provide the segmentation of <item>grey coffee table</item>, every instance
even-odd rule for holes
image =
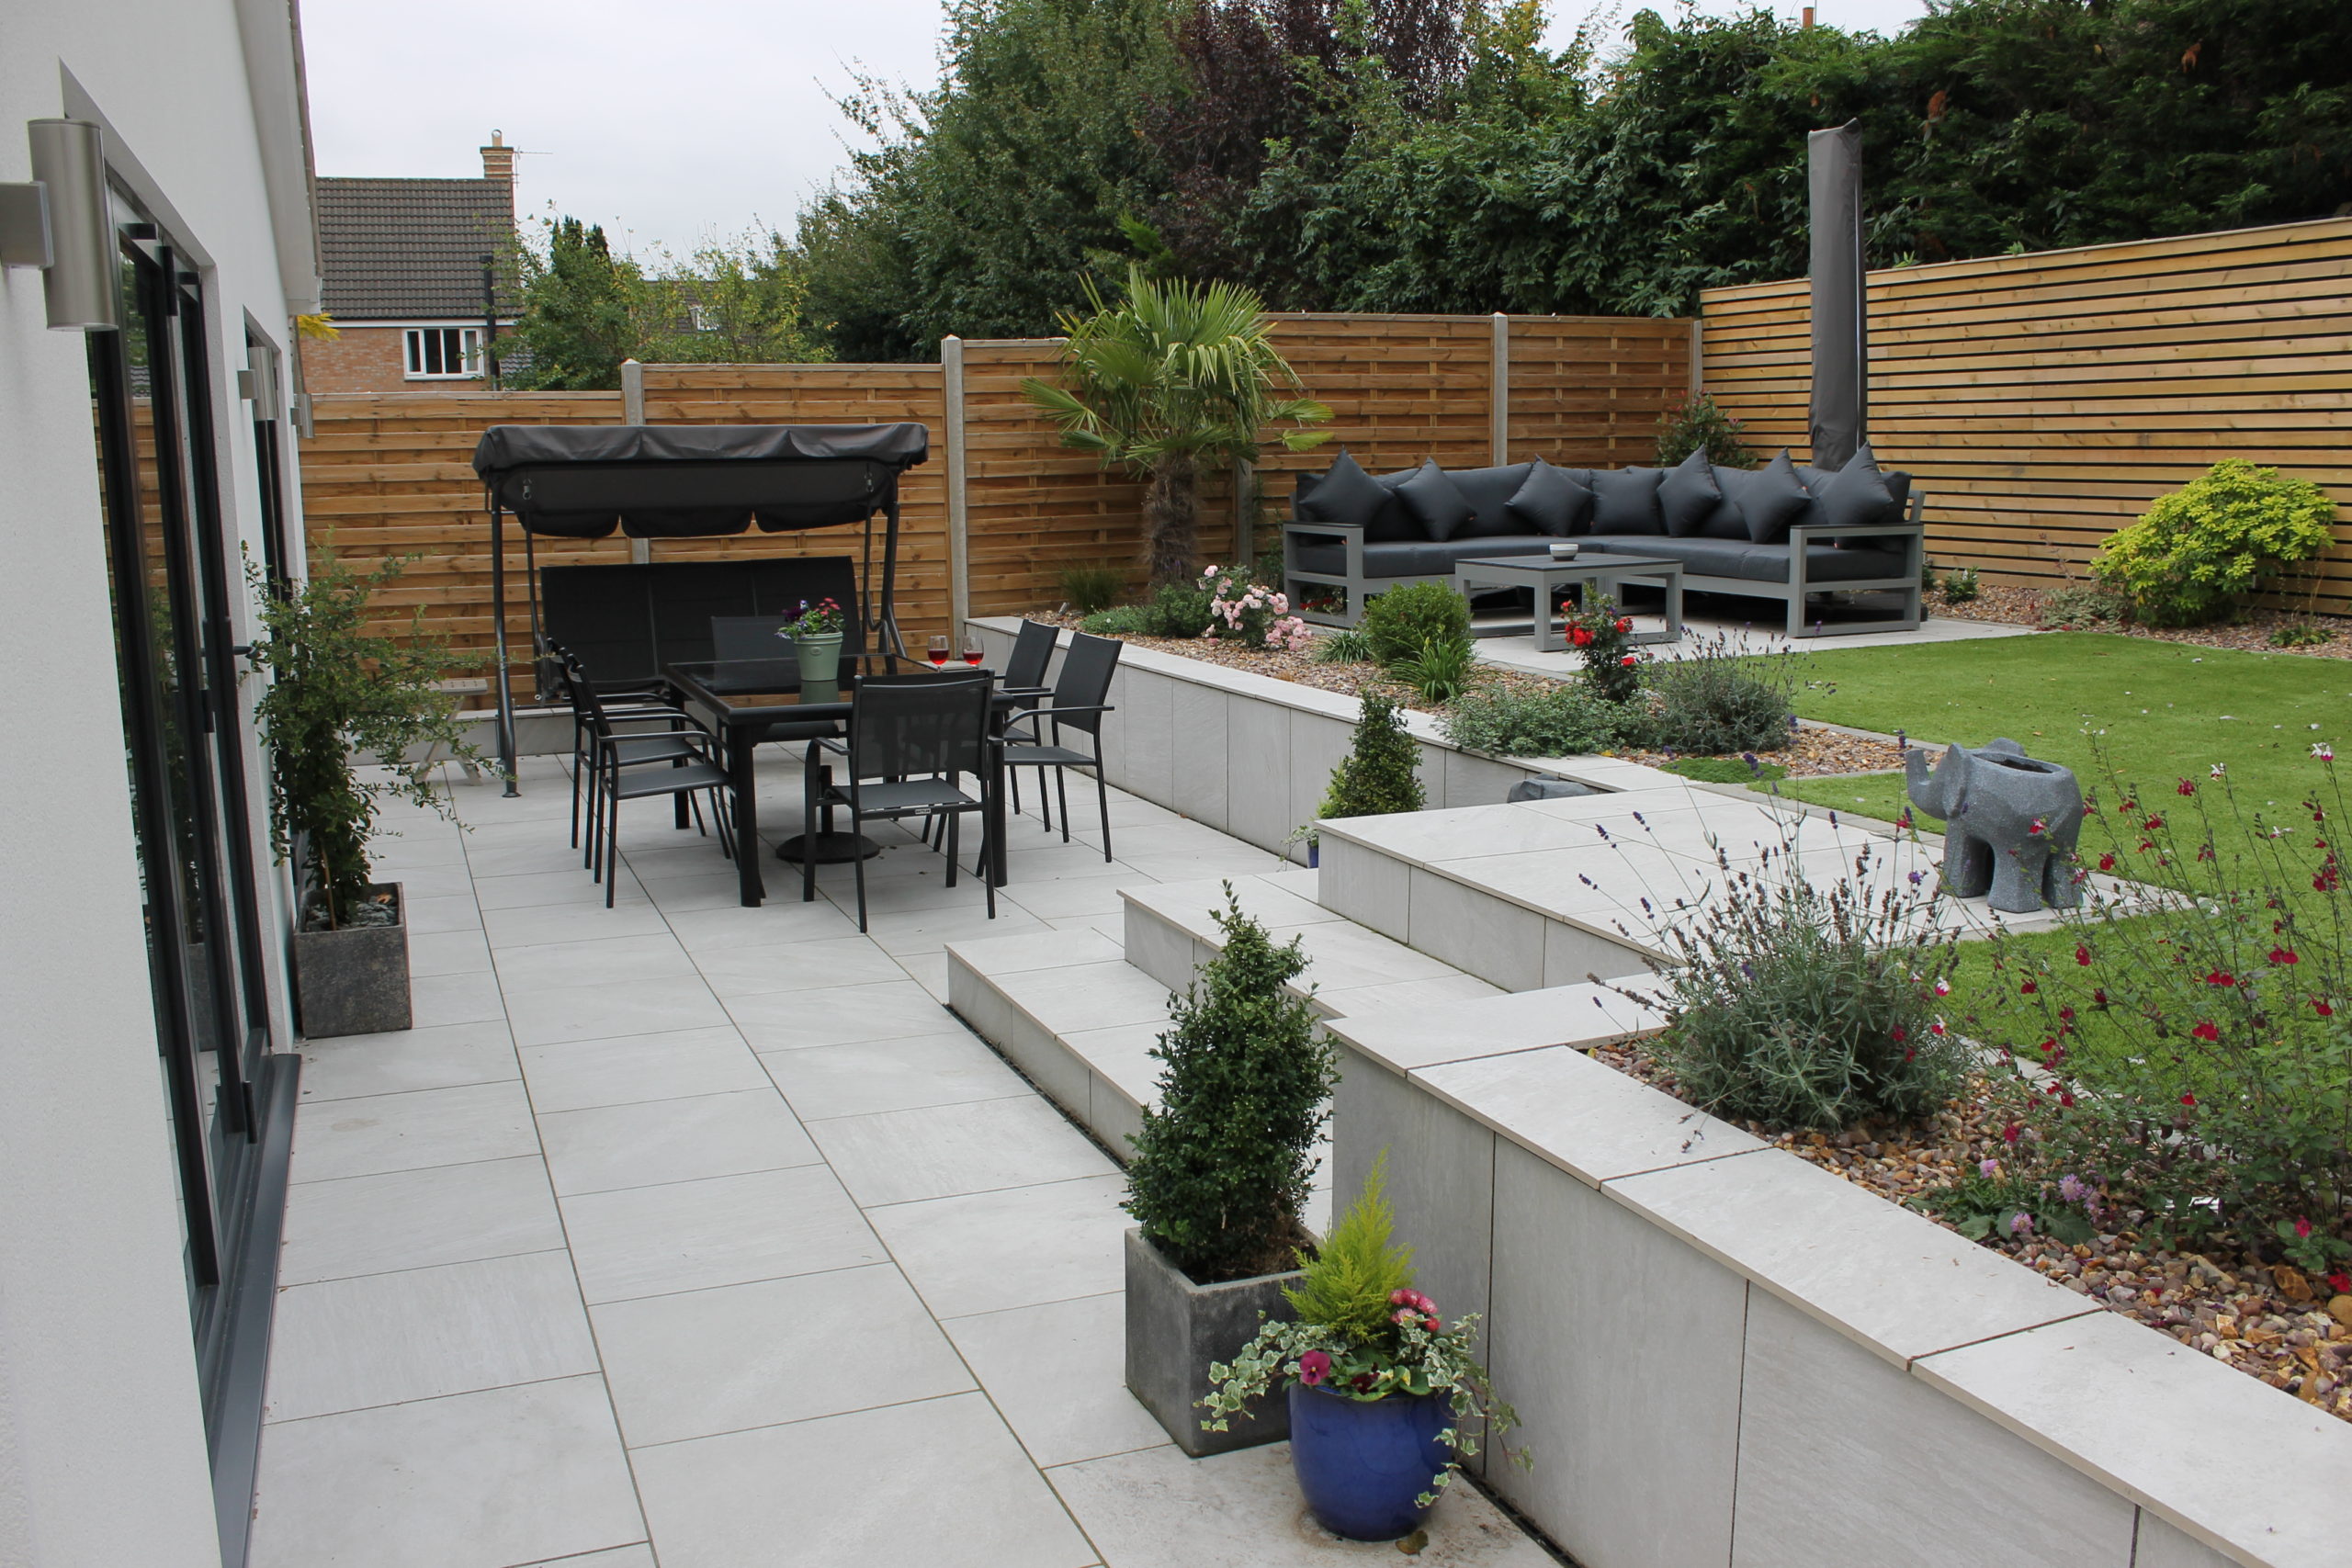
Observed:
[[[1555,589],[1568,583],[1583,585],[1588,595],[1596,591],[1617,599],[1619,583],[1625,579],[1659,584],[1665,591],[1666,630],[1631,634],[1634,643],[1673,642],[1682,637],[1682,567],[1678,561],[1631,555],[1588,552],[1562,560],[1544,554],[1468,558],[1456,561],[1454,585],[1466,598],[1477,591],[1505,587],[1524,587],[1533,591],[1533,639],[1539,651],[1566,651],[1567,644],[1562,623],[1555,622],[1551,608]],[[1479,635],[1510,635],[1506,628]]]

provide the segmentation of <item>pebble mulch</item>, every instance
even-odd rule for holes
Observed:
[[[2088,1298],[2347,1422],[2352,1422],[2352,1294],[2329,1295],[2326,1286],[2285,1265],[2267,1265],[2256,1258],[2158,1249],[2126,1227],[2073,1247],[2047,1237],[2003,1237],[1983,1243]],[[1749,1133],[1897,1203],[1956,1182],[1988,1158],[2004,1158],[2007,1086],[1980,1076],[1946,1109],[1920,1126],[1862,1126],[1839,1134],[1772,1132],[1755,1122],[1736,1122]],[[1674,1077],[1636,1042],[1591,1049],[1591,1057],[1681,1099]]]
[[[1375,690],[1419,712],[1442,713],[1444,706],[1429,703],[1371,663],[1321,663],[1308,652],[1251,649],[1236,642],[1200,638],[1171,638],[1133,636],[1120,638],[1141,647],[1284,680],[1320,690],[1356,697]],[[1804,778],[1900,769],[1904,764],[1900,749],[1892,742],[1806,727],[1796,733],[1791,744],[1762,755],[1764,760],[1787,767],[1792,778]],[[1473,678],[1477,688],[1540,694],[1561,684],[1551,677],[1482,665]],[[1674,752],[1632,750],[1610,754],[1652,766],[1671,760]],[[1078,616],[1038,613],[1034,618],[1067,626],[1076,626]]]
[[[2252,610],[2244,623],[2185,628],[2156,628],[2123,624],[2086,625],[2072,629],[2093,630],[2217,649],[2269,653],[2296,653],[2336,659],[2352,659],[2352,619],[2332,616],[2305,617],[2274,610]],[[2041,604],[2047,591],[2017,586],[1983,583],[1976,599],[1962,604],[1946,604],[1939,593],[1929,602],[1933,616],[2033,626],[2044,626]],[[2335,632],[2330,640],[2316,645],[2286,649],[2275,647],[2267,640],[2275,628],[2309,618]]]

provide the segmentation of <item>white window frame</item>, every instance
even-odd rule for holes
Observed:
[[[449,325],[408,327],[402,330],[403,373],[406,380],[451,380],[484,378],[481,326],[453,324]],[[457,368],[425,369],[427,362],[438,357],[446,367],[447,349],[453,338],[458,354]]]

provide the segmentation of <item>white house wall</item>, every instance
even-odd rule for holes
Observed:
[[[62,1568],[175,1568],[220,1562],[181,1249],[175,1173],[152,1006],[118,693],[89,378],[82,335],[46,330],[40,272],[0,272],[0,666],[9,739],[0,761],[0,1562]],[[230,0],[80,0],[35,6],[10,0],[0,21],[0,180],[30,178],[24,121],[63,115],[101,121],[116,172],[199,261],[208,299],[215,434],[232,532],[259,553],[259,498],[245,413],[233,390],[248,321],[289,352],[288,300],[315,295],[315,278],[283,274],[311,253],[306,234],[280,235],[274,216],[303,221],[300,146],[281,141],[300,122],[288,6],[254,6],[243,19]],[[249,58],[277,64],[264,108],[282,143],[266,162],[247,87]],[[277,985],[278,1040],[288,1039]]]

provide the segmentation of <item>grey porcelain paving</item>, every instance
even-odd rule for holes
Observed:
[[[1048,1467],[1170,1442],[1158,1422],[1123,1387],[1125,1340],[1124,1295],[1112,1293],[949,1319],[942,1324],[1038,1466]]]
[[[1033,1095],[828,1119],[810,1122],[808,1129],[831,1167],[860,1203],[870,1207],[1102,1175],[1114,1169],[1107,1158],[1042,1099]]]
[[[737,1031],[729,1026],[524,1047],[518,1054],[536,1112],[543,1118],[552,1113],[764,1088],[768,1080]]]
[[[906,976],[898,964],[869,941],[852,935],[840,938],[718,950],[696,956],[695,963],[708,987],[724,1000],[744,996],[899,980]]]
[[[608,909],[601,903],[483,911],[481,919],[494,952],[503,948],[627,936],[660,935],[670,930],[661,912],[648,901],[635,901]]]
[[[419,1029],[462,1023],[498,1021],[503,1016],[496,976],[488,970],[411,977],[412,1025]]]
[[[509,988],[504,1003],[519,1046],[726,1025],[728,1013],[701,977],[690,976],[529,990]]]
[[[770,1085],[753,1089],[539,1114],[539,1130],[556,1192],[566,1196],[815,1165],[821,1159],[797,1119]]]
[[[267,1393],[268,1418],[285,1420],[594,1372],[599,1364],[568,1256],[559,1250],[363,1276],[284,1289],[277,1307],[273,1371]]]
[[[625,1438],[635,1449],[964,1392],[975,1387],[971,1373],[895,1267],[886,1264],[600,1305],[594,1312],[596,1336]]]
[[[299,1109],[289,1179],[298,1183],[537,1154],[538,1146],[527,1100],[519,1080],[312,1102]]]
[[[566,1240],[543,1163],[534,1156],[298,1184],[289,1190],[279,1267],[280,1286],[562,1248]]]
[[[272,1424],[264,1432],[251,1562],[254,1568],[500,1568],[643,1541],[647,1535],[602,1379],[589,1375]]]
[[[481,971],[492,968],[492,959],[485,936],[477,929],[429,932],[411,931],[408,942],[412,976],[431,976]]]
[[[1033,1187],[1016,1188],[877,1208],[868,1217],[934,1315],[945,1318],[1117,1291],[1123,1288],[1122,1236],[1132,1223],[1118,1207],[1125,1190],[1124,1177],[1104,1176]]]
[[[953,1026],[953,1020],[937,999],[910,979],[890,982],[738,998],[726,1008],[754,1048],[763,1051],[905,1037]]]
[[[499,949],[493,961],[503,987],[510,992],[692,976],[696,973],[694,960],[673,936],[665,932],[641,936],[608,937]]]
[[[633,1459],[663,1568],[746,1568],[750,1564],[790,1562],[793,1568],[877,1568],[883,1564],[926,1568],[1082,1568],[1097,1556],[983,1396],[968,1393],[637,1450]],[[854,1507],[812,1507],[812,1500],[854,1497]]]
[[[904,1039],[773,1052],[758,1058],[793,1109],[806,1121],[912,1110],[920,1107],[1030,1096],[1029,1087],[980,1041],[961,1029]]]
[[[300,1099],[306,1102],[491,1082],[518,1077],[514,1045],[503,1016],[490,1021],[417,1028],[397,1035],[369,1034],[324,1039],[304,1043]]]
[[[879,1262],[886,1257],[879,1241],[830,1170],[819,1165],[569,1197],[560,1201],[582,1291],[591,1303],[774,1279]]]

